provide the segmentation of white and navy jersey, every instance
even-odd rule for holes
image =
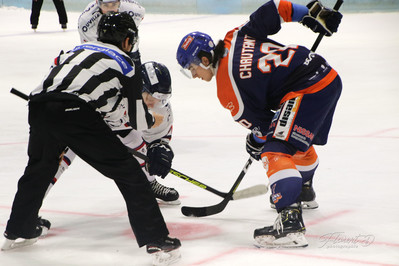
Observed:
[[[141,130],[148,129],[152,124],[152,117],[149,113],[141,97],[141,89],[134,86],[136,77],[134,64],[129,56],[117,47],[113,45],[100,42],[90,42],[78,46],[64,54],[62,54],[55,59],[49,73],[35,90],[31,94],[31,100],[49,97],[60,99],[82,100],[86,102],[102,115],[106,123],[110,126],[112,130],[133,129]]]
[[[151,110],[152,112],[163,116],[163,120],[161,124],[159,126],[155,127],[145,130],[144,129],[142,133],[143,135],[143,139],[148,143],[161,139],[169,143],[170,140],[172,135],[173,123],[173,115],[172,108],[170,102],[165,106],[160,108],[152,108]]]
[[[81,42],[97,41],[97,27],[102,13],[95,0],[94,2],[89,3],[83,12],[80,16],[78,20],[78,29],[80,37]],[[143,7],[137,2],[133,0],[121,0],[120,3],[119,12],[126,12],[130,14],[134,20],[137,29],[144,18],[145,12],[145,8]],[[133,48],[133,52],[138,50],[138,41]]]

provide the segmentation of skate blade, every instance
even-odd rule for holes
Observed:
[[[152,253],[153,259],[153,265],[156,266],[167,266],[176,263],[181,257],[180,250],[178,249],[174,249],[176,250],[168,251],[170,252],[160,251],[153,254]]]
[[[21,239],[20,241],[14,240],[12,240],[6,239],[1,248],[2,251],[13,250],[11,249],[19,248],[32,245],[36,242],[37,242],[38,238],[33,238],[31,239]]]
[[[165,201],[158,199],[157,200],[159,205],[162,206],[173,206],[180,205],[181,203],[179,199],[172,201]]]
[[[302,209],[315,209],[319,207],[318,203],[315,201],[305,201],[301,202],[301,205]],[[270,204],[270,206],[272,209],[276,209],[275,205],[274,204]]]
[[[319,207],[318,203],[315,201],[304,201],[301,203],[302,209],[315,209]]]
[[[304,233],[299,232],[297,233],[292,233],[288,234],[285,236],[277,239],[273,236],[261,236],[255,237],[255,242],[256,240],[255,246],[259,247],[260,248],[295,248],[304,247],[308,246],[308,243],[305,237]]]
[[[49,229],[47,227],[43,226],[41,226],[42,230],[42,232],[40,236],[39,237],[39,238],[43,238],[47,236]]]

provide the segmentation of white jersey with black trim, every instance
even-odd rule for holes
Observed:
[[[80,37],[81,42],[97,41],[97,27],[102,13],[96,1],[94,1],[89,3],[83,12],[80,16],[78,20],[78,30]],[[144,18],[145,12],[145,8],[143,7],[137,2],[133,0],[121,0],[120,3],[119,12],[126,12],[130,14],[134,20],[137,28],[138,28],[141,22]],[[133,51],[138,51],[138,42],[133,49]]]
[[[141,130],[148,129],[150,116],[145,106],[141,97],[141,91],[132,88],[132,81],[135,74],[135,69],[134,64],[129,56],[117,47],[113,45],[100,42],[89,42],[80,45],[68,52],[57,57],[54,64],[51,68],[49,74],[45,77],[41,83],[31,94],[31,96],[42,95],[52,95],[52,97],[69,99],[78,98],[86,102],[102,115],[106,123],[110,126],[112,130],[133,129]]]
[[[169,143],[170,140],[172,135],[173,118],[173,114],[172,109],[170,102],[167,105],[161,108],[152,108],[151,110],[152,112],[163,116],[163,120],[161,124],[159,126],[155,127],[145,130],[142,131],[143,137],[144,140],[148,143],[161,139]]]

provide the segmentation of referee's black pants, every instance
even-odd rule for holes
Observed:
[[[31,15],[30,19],[31,25],[38,25],[41,8],[42,8],[43,0],[32,0],[32,4]],[[56,10],[58,14],[60,24],[67,24],[68,22],[67,15],[64,3],[62,0],[53,0]]]
[[[23,176],[19,179],[18,188],[13,204],[10,217],[5,230],[22,238],[31,238],[34,234],[39,211],[47,188],[58,168],[60,155],[65,147],[69,147],[81,158],[104,175],[114,180],[126,202],[130,224],[140,247],[168,235],[169,233],[162,215],[149,183],[138,162],[128,152],[126,148],[106,124],[98,113],[86,103],[77,101],[56,101],[36,102],[31,100],[29,106],[29,114],[30,134],[28,150],[29,160]]]

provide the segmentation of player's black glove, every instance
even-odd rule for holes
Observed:
[[[129,57],[132,59],[135,64],[136,68],[139,69],[141,65],[141,55],[139,51],[137,50],[138,51],[128,53]],[[136,71],[139,72],[141,71]]]
[[[154,141],[148,145],[147,156],[149,160],[146,165],[146,168],[150,175],[156,175],[162,177],[160,178],[165,178],[168,173],[169,173],[174,155],[172,149],[166,142],[162,141]]]
[[[260,160],[264,144],[265,143],[260,143],[256,142],[252,133],[249,133],[246,138],[246,150],[250,155],[252,157],[256,160]]]
[[[309,10],[307,15],[305,15],[300,23],[308,27],[313,31],[319,33],[325,34],[327,36],[331,36],[335,31],[336,33],[342,18],[342,14],[332,9],[324,7],[320,2],[316,1],[312,1],[306,5]]]

